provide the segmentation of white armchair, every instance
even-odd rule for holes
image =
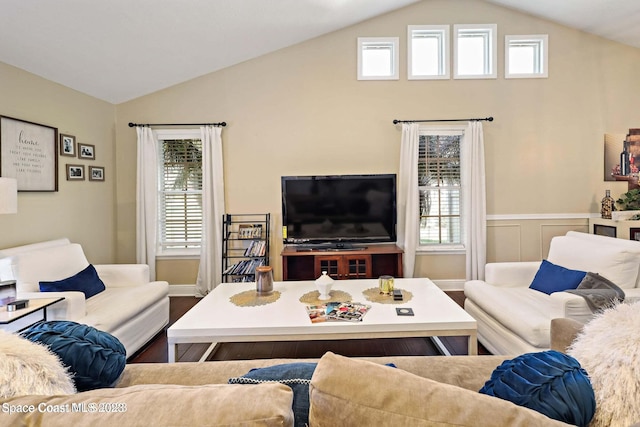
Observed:
[[[509,355],[546,350],[550,348],[550,323],[552,318],[569,318],[585,324],[594,314],[583,297],[566,292],[554,292],[549,295],[529,288],[540,266],[540,262],[509,262],[505,263],[491,263],[486,265],[484,281],[476,280],[465,283],[465,310],[478,321],[478,340],[492,353]],[[570,232],[552,239],[548,259],[551,263],[571,269],[597,273],[607,278],[624,290],[626,302],[640,299],[640,242],[575,232]]]
[[[81,246],[66,239],[60,239],[51,241],[0,250],[0,280],[16,280],[17,298],[26,299],[53,297],[64,297],[62,301],[48,308],[48,318],[52,320],[68,320],[90,325],[114,335],[122,342],[130,356],[165,327],[169,320],[169,308],[168,283],[164,281],[149,281],[149,266],[140,264],[124,264],[94,265],[98,276],[105,286],[105,290],[89,298],[81,291],[41,292],[39,284],[43,281],[58,281],[72,277],[89,266]]]

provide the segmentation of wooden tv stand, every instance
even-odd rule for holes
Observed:
[[[282,252],[283,272],[283,280],[313,280],[319,277],[323,271],[327,271],[329,275],[335,279],[377,278],[382,275],[390,275],[398,278],[403,277],[402,256],[404,251],[394,244],[372,245],[360,248],[356,247],[347,250],[335,249],[306,249],[302,251],[294,246],[285,247]]]

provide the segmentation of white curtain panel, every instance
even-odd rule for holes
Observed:
[[[484,270],[486,262],[486,199],[483,127],[481,121],[470,121],[467,127],[462,145],[462,162],[467,163],[462,165],[463,181],[463,205],[465,222],[464,226],[466,241],[466,280],[484,280]]]
[[[418,180],[419,127],[418,123],[403,123],[402,132],[398,187],[397,207],[398,211],[397,228],[397,245],[404,250],[403,261],[403,277],[411,278],[414,274],[415,258],[419,232],[419,194],[417,186]]]
[[[137,146],[136,222],[136,259],[138,264],[148,264],[151,282],[156,279],[155,268],[157,233],[157,177],[158,150],[156,137],[150,127],[138,126],[136,130],[138,139]]]
[[[203,153],[203,182],[202,186],[203,229],[199,269],[196,284],[196,296],[205,296],[221,282],[222,257],[222,218],[225,211],[222,140],[221,135],[221,128],[212,126],[201,127]]]

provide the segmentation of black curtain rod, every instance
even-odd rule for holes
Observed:
[[[487,121],[491,122],[495,119],[492,117],[488,117],[486,118],[481,118],[459,119],[451,119],[417,120],[396,120],[398,119],[393,120],[393,124],[403,123],[424,122],[447,122],[470,121]]]
[[[224,127],[226,126],[226,122],[214,123],[192,123],[184,124],[186,123],[178,124],[139,124],[130,122],[128,125],[130,127],[135,127],[142,126],[140,127],[161,126],[203,126],[207,125]]]

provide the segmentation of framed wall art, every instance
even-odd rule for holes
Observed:
[[[104,167],[100,167],[90,166],[88,168],[88,176],[90,181],[103,181],[105,180],[104,173]]]
[[[95,146],[90,144],[78,143],[78,157],[82,159],[91,159],[91,160],[95,159]]]
[[[18,191],[40,191],[45,192],[58,190],[58,166],[56,145],[58,137],[58,129],[53,127],[4,116],[0,116],[0,176],[16,178],[18,186]]]
[[[78,165],[66,164],[66,175],[68,181],[74,181],[85,180],[85,176],[84,172],[85,168],[84,165]]]
[[[63,134],[59,134],[59,154],[63,156],[67,156],[74,157],[76,156],[76,140],[75,136]]]

